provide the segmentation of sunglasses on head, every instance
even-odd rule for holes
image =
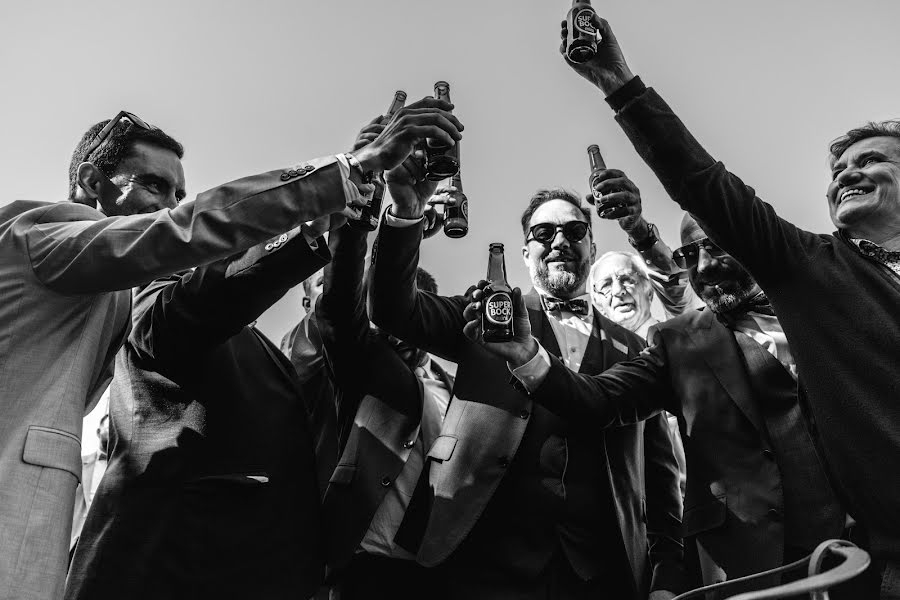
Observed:
[[[96,135],[90,145],[86,149],[83,160],[87,162],[89,157],[109,136],[118,123],[124,119],[128,120],[134,126],[150,131],[158,129],[158,128],[147,123],[139,117],[127,111],[121,111],[102,128]]]
[[[698,264],[700,251],[701,249],[705,250],[710,257],[717,258],[727,255],[727,253],[712,242],[707,238],[703,238],[696,241],[676,249],[673,253],[672,258],[676,265],[683,269],[689,269],[694,267]]]
[[[579,242],[586,236],[590,226],[587,222],[576,220],[572,220],[561,225],[554,223],[541,223],[534,225],[530,228],[526,237],[526,242],[533,239],[541,243],[546,244],[552,242],[558,231],[562,230],[564,238],[569,241],[575,243]]]

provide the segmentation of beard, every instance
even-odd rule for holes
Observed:
[[[560,270],[550,271],[545,260],[538,262],[534,269],[533,278],[535,284],[553,296],[562,299],[569,299],[573,293],[587,280],[590,268],[590,258],[586,256],[576,267],[576,271]]]
[[[755,281],[747,271],[741,269],[740,272],[729,273],[730,278],[723,278],[717,286],[711,288],[703,287],[702,291],[697,291],[698,295],[714,313],[724,313],[735,309],[758,293]],[[722,289],[721,284],[726,284],[727,289]],[[699,286],[695,285],[695,292]]]

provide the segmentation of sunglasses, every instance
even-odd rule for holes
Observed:
[[[576,220],[572,220],[561,225],[553,223],[540,223],[532,226],[529,230],[525,241],[527,242],[533,239],[543,244],[547,244],[553,241],[556,236],[557,232],[561,230],[565,239],[573,243],[581,241],[587,234],[590,227],[587,222]]]
[[[706,237],[681,247],[674,251],[672,256],[673,260],[677,266],[683,269],[689,269],[694,267],[698,264],[700,251],[701,249],[706,251],[709,256],[713,258],[719,258],[728,254],[712,242]]]
[[[127,111],[121,111],[112,119],[99,131],[85,151],[83,160],[87,162],[89,157],[109,136],[119,122],[125,119],[135,126],[150,131],[159,129],[147,123],[139,117]]]

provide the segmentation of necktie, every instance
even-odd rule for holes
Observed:
[[[733,309],[722,313],[716,313],[716,318],[725,326],[729,329],[734,330],[737,319],[743,314],[750,312],[754,312],[769,315],[775,315],[770,303],[764,292],[760,292]]]
[[[587,301],[579,298],[568,300],[563,300],[552,297],[541,297],[545,308],[548,312],[557,311],[568,311],[575,314],[588,315],[589,306]]]

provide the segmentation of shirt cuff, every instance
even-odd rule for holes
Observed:
[[[550,368],[550,360],[547,352],[538,342],[538,350],[533,358],[523,365],[514,369],[510,368],[510,372],[523,386],[529,394],[534,392],[544,380],[549,372]]]
[[[639,76],[635,76],[620,88],[604,99],[615,112],[619,112],[629,102],[643,93],[647,89],[645,85],[641,80]]]
[[[354,182],[350,178],[351,168],[347,158],[342,154],[337,154],[335,157],[339,166],[346,205],[349,207],[354,203],[358,204],[367,203],[371,200],[372,194],[371,190],[368,194],[363,194]],[[355,213],[361,213],[361,206],[356,206],[351,209]]]
[[[390,207],[385,213],[384,221],[386,225],[393,227],[400,228],[410,227],[419,223],[424,219],[424,215],[420,217],[412,219],[410,218],[400,217],[393,215]]]

